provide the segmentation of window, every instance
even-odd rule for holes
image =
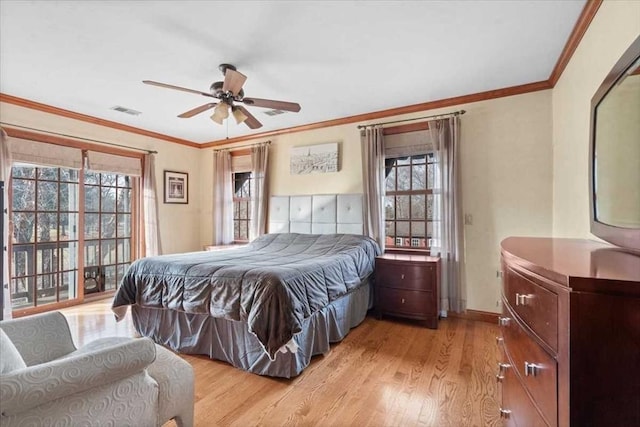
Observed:
[[[385,198],[384,202],[385,212],[385,227],[386,245],[390,248],[410,248],[426,250],[430,249],[433,236],[434,224],[434,196],[433,191],[435,178],[436,160],[435,154],[431,153],[401,157],[386,158]]]
[[[252,176],[252,172],[235,172],[232,180],[234,188],[233,198],[234,212],[233,218],[234,228],[234,242],[249,242],[249,227],[251,219],[251,198]]]
[[[96,291],[115,290],[118,282],[132,259],[131,241],[132,219],[131,201],[132,197],[131,177],[109,173],[95,173],[72,169],[15,164],[12,168],[11,195],[11,258],[10,262],[12,306],[14,310],[26,309],[78,298],[78,286],[92,277],[99,285]],[[85,265],[82,281],[78,274],[80,265]],[[81,217],[84,222],[84,233],[79,233]],[[84,206],[79,204],[84,197]]]

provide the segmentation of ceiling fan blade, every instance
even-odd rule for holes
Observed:
[[[256,129],[262,127],[262,125],[247,109],[242,106],[237,105],[236,108],[240,110],[241,112],[247,116],[247,118],[244,122],[248,127],[252,129]]]
[[[301,106],[297,103],[265,99],[253,98],[245,98],[241,101],[247,105],[265,108],[269,108],[281,110],[285,111],[298,112],[301,110]]]
[[[191,93],[198,94],[209,97],[214,97],[212,94],[195,90],[190,89],[173,85],[157,82],[149,80],[144,80],[143,83],[146,84],[160,87],[172,89]]]
[[[214,103],[208,103],[203,105],[202,105],[193,109],[178,115],[179,118],[189,118],[194,116],[205,111],[214,107],[218,104]]]
[[[241,89],[247,78],[245,75],[232,69],[226,69],[224,77],[223,92],[231,92],[234,96],[239,94]]]

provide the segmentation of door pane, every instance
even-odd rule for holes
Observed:
[[[33,211],[35,207],[35,194],[36,182],[32,180],[15,179],[15,177],[12,182],[12,211]]]
[[[118,222],[117,227],[117,237],[131,237],[131,214],[118,214],[117,219]]]
[[[102,187],[101,194],[102,198],[101,199],[101,212],[116,212],[116,189],[109,187]]]
[[[99,232],[100,228],[100,214],[85,214],[85,219],[84,228],[85,230],[84,235],[85,239],[96,239],[100,236]]]
[[[98,212],[99,210],[100,195],[99,191],[99,187],[93,186],[86,186],[86,184],[84,188],[85,192],[85,212]]]
[[[100,265],[99,260],[100,260],[99,255],[99,240],[92,240],[90,241],[85,241],[84,260],[84,264],[86,267],[91,266],[96,266]]]
[[[58,213],[37,213],[37,242],[45,242],[56,241],[58,237]]]
[[[12,216],[13,218],[13,243],[27,243],[34,242],[35,238],[35,213],[30,213],[14,212]]]
[[[116,214],[109,214],[103,213],[101,216],[101,229],[100,238],[116,238]]]
[[[78,211],[78,184],[62,183],[60,185],[60,196],[59,194],[60,211]]]
[[[37,200],[37,210],[44,211],[58,211],[58,183],[56,182],[39,181],[37,184],[37,189],[38,193]]]
[[[116,264],[116,242],[114,238],[109,240],[101,240],[100,249],[101,249],[100,258],[100,265],[107,265]]]
[[[59,232],[59,240],[78,240],[78,235],[77,231],[78,227],[78,223],[79,213],[60,213]]]

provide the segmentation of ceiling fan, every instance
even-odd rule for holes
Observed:
[[[256,98],[245,98],[242,87],[247,77],[236,70],[236,67],[230,64],[222,64],[218,66],[224,77],[224,81],[214,82],[210,87],[210,93],[144,79],[145,84],[199,94],[204,96],[218,99],[219,103],[211,102],[177,115],[181,118],[189,118],[213,108],[214,112],[211,119],[220,125],[229,115],[229,109],[238,124],[244,123],[251,129],[261,128],[262,124],[245,108],[235,103],[242,103],[251,106],[295,112],[299,112],[301,107],[298,103]]]

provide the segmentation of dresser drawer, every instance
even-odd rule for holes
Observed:
[[[547,427],[548,425],[538,412],[526,392],[519,379],[512,369],[506,368],[502,374],[502,401],[500,417],[504,419],[504,426],[513,427]]]
[[[504,350],[507,354],[511,364],[511,370],[516,372],[551,427],[557,425],[557,362],[539,344],[535,342],[521,326],[507,306],[503,305],[502,331]]]
[[[558,308],[558,298],[556,294],[546,289],[520,274],[507,267],[504,280],[504,295],[508,304],[540,338],[556,352],[558,349],[558,320],[557,316]]]
[[[436,283],[435,274],[435,266],[423,263],[405,263],[377,261],[376,266],[376,282],[379,286],[402,289],[413,290],[431,290]]]
[[[398,289],[383,287],[376,287],[377,294],[378,309],[382,312],[390,314],[396,314],[407,317],[411,317],[419,319],[424,319],[428,317],[437,315],[437,308],[434,293]]]

